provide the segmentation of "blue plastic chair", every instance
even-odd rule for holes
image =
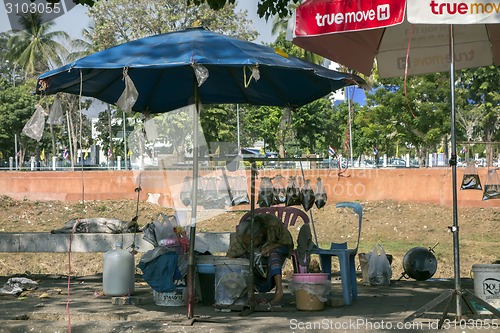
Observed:
[[[356,272],[355,257],[358,251],[360,237],[362,224],[362,207],[359,203],[353,202],[340,202],[336,204],[336,208],[351,208],[358,216],[359,223],[356,247],[349,249],[347,246],[347,242],[341,243],[331,243],[330,249],[322,249],[317,247],[312,250],[311,254],[315,254],[319,255],[322,272],[329,273],[329,278],[331,279],[332,256],[338,257],[340,268],[342,288],[344,301],[346,305],[351,305],[353,301],[357,301],[357,287]]]

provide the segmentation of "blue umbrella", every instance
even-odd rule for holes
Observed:
[[[114,105],[124,90],[123,71],[127,70],[139,93],[138,99],[132,109],[139,112],[158,113],[172,110],[194,103],[194,87],[198,82],[194,70],[199,64],[208,70],[208,78],[197,90],[199,101],[204,104],[216,104],[233,103],[275,106],[302,106],[348,85],[365,83],[357,76],[330,70],[282,53],[269,47],[212,32],[202,28],[194,28],[181,31],[152,36],[129,42],[98,52],[56,69],[47,72],[39,76],[38,92],[48,94],[63,92],[81,94],[85,96],[94,97]],[[259,72],[252,76],[252,70]],[[256,75],[261,77],[256,80]]]
[[[39,76],[37,92],[41,94],[52,94],[63,92],[97,98],[111,104],[116,104],[125,89],[124,78],[127,74],[137,89],[138,97],[132,107],[133,112],[158,113],[170,111],[192,104],[215,104],[236,103],[258,105],[295,107],[302,106],[348,85],[365,85],[364,81],[358,76],[331,70],[286,54],[269,47],[215,33],[201,27],[143,38],[116,46],[88,56]],[[194,247],[197,199],[196,195],[198,171],[197,128],[195,124],[194,135],[192,201],[192,218],[188,281],[188,317],[192,317],[194,301],[193,289]]]

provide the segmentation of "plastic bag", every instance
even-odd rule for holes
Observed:
[[[258,199],[257,202],[260,208],[261,207],[270,207],[273,203],[273,189],[271,179],[268,177],[262,177],[262,178],[258,195]]]
[[[471,189],[482,190],[481,184],[477,169],[474,162],[468,164],[464,171],[464,173],[460,190]]]
[[[392,269],[388,259],[382,245],[377,244],[371,253],[367,254],[369,267],[368,270],[368,275],[370,284],[376,286],[389,286],[392,275]]]
[[[275,181],[273,187],[273,204],[276,205],[282,204],[286,202],[286,187],[284,183],[284,177],[280,175],[275,176]]]
[[[327,195],[320,177],[318,177],[317,180],[315,194],[315,204],[318,209],[319,209],[325,206],[327,201]]]
[[[149,222],[143,229],[143,239],[151,243],[154,247],[163,246],[170,250],[177,251],[180,249],[180,246],[177,235],[174,228],[178,226],[175,216],[171,215],[166,215],[162,213],[159,213],[156,218],[155,222]]]
[[[313,190],[309,184],[310,180],[304,180],[304,185],[301,190],[300,195],[300,199],[302,203],[302,205],[305,211],[307,211],[312,208],[315,202],[315,195]]]
[[[295,177],[291,176],[290,175],[288,186],[286,192],[286,201],[285,205],[288,206],[301,205],[300,190],[300,188],[296,186],[295,181]]]
[[[124,90],[119,98],[115,104],[123,110],[127,112],[131,111],[138,98],[138,92],[133,82],[130,77],[126,74],[124,76],[125,86]]]
[[[61,103],[60,99],[57,96],[54,98],[54,102],[50,109],[50,112],[47,120],[46,123],[50,125],[62,125],[64,117]]]
[[[308,293],[308,294],[316,296],[321,302],[326,302],[331,292],[331,283],[330,279],[325,281],[311,283],[309,282],[293,282],[289,284],[289,289],[292,294],[295,294],[295,291],[302,290]]]
[[[227,206],[231,206],[232,199],[231,201],[231,199],[232,193],[230,189],[230,186],[228,178],[224,172],[223,175],[219,181],[218,188],[218,199],[219,205],[223,207]]]
[[[35,112],[25,125],[21,133],[37,141],[41,140],[43,134],[45,123],[45,112],[41,105],[37,105]]]
[[[157,241],[173,239],[177,240],[177,236],[174,229],[178,225],[175,216],[171,215],[166,215],[163,213],[159,213],[156,218],[156,221],[154,222],[155,228],[156,237]]]
[[[180,198],[183,205],[187,207],[187,206],[191,205],[191,192],[192,186],[191,181],[191,177],[187,176],[184,179],[181,190],[180,194]]]
[[[0,294],[5,294],[16,295],[21,293],[22,291],[27,290],[34,289],[38,288],[38,283],[35,281],[27,278],[19,277],[14,277],[8,279],[4,286],[0,288]]]
[[[224,208],[224,206],[220,207],[218,200],[218,194],[217,189],[216,178],[214,177],[209,177],[205,179],[203,194],[203,207],[206,209]]]
[[[490,169],[492,170],[488,170],[488,172],[484,188],[483,196],[482,200],[495,199],[500,199],[500,178],[497,173],[497,169]]]
[[[235,206],[243,204],[249,204],[250,202],[247,190],[246,178],[243,176],[239,176],[234,179],[233,187],[232,185],[233,190],[233,194],[232,205]]]

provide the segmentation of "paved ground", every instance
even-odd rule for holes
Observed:
[[[407,280],[395,281],[389,287],[376,287],[359,284],[359,299],[351,306],[327,306],[323,311],[297,311],[295,305],[295,297],[287,292],[285,296],[283,309],[272,312],[255,312],[243,317],[238,311],[226,312],[217,312],[212,306],[196,305],[194,309],[195,317],[191,320],[186,319],[186,306],[174,307],[159,306],[155,304],[149,285],[137,284],[135,296],[142,301],[139,305],[113,305],[110,297],[96,297],[96,292],[102,291],[102,277],[98,276],[75,278],[71,280],[70,291],[69,318],[66,310],[68,285],[65,277],[37,276],[31,278],[40,282],[37,289],[26,293],[25,297],[6,295],[0,295],[0,332],[16,333],[23,332],[57,333],[62,332],[84,333],[91,332],[264,332],[400,332],[429,332],[437,329],[437,319],[429,319],[433,315],[427,312],[424,317],[404,324],[404,319],[445,291],[454,289],[454,280],[432,280],[421,282]],[[458,332],[500,332],[500,319],[486,319],[459,323],[445,322],[445,331]],[[462,288],[473,291],[472,279],[463,279]],[[333,282],[332,289],[335,294],[340,295],[340,284]],[[8,277],[0,277],[0,287],[6,283]],[[436,308],[434,315],[442,315],[442,309]]]

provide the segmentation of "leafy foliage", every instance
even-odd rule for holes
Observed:
[[[250,29],[250,22],[245,11],[236,13],[233,5],[226,5],[218,11],[211,10],[207,4],[189,5],[184,1],[166,0],[159,1],[151,0],[134,1],[130,0],[109,0],[97,2],[95,6],[89,9],[89,15],[94,21],[95,26],[91,34],[92,41],[98,49],[102,49],[133,40],[157,34],[180,30],[196,26],[204,26],[212,31],[248,40],[254,40],[258,34],[256,30]]]
[[[428,149],[436,147],[450,130],[450,119],[449,83],[448,74],[442,73],[435,73],[407,78],[406,87],[403,78],[381,80],[379,86],[375,87],[375,91],[369,95],[367,102],[370,109],[362,113],[364,119],[355,119],[363,128],[362,132],[372,144],[382,148],[389,156],[394,155],[398,143],[406,143],[413,146]]]
[[[22,146],[17,149],[21,149],[25,152],[29,144],[33,148],[34,140],[28,138],[21,134],[22,129],[34,112],[37,101],[36,97],[30,93],[33,86],[33,81],[29,81],[22,85],[15,87],[11,85],[4,79],[0,79],[0,141],[1,153],[5,158],[15,156],[14,145],[14,134],[20,141]]]
[[[264,17],[267,19],[271,16],[277,15],[280,17],[284,17],[290,14],[289,7],[288,7],[290,3],[300,3],[300,0],[260,0],[258,4],[258,13],[260,17]],[[235,0],[187,0],[187,5],[193,4],[199,6],[206,4],[213,10],[219,10],[223,9],[227,5],[234,5]],[[98,3],[104,1],[94,0],[73,0],[74,4],[79,4],[91,6],[91,7]],[[53,2],[58,2],[61,0],[50,0]]]
[[[58,38],[69,39],[69,36],[64,31],[51,31],[55,23],[52,21],[42,24],[41,14],[37,13],[29,13],[20,16],[20,21],[21,25],[24,29],[12,35],[7,44],[8,49],[7,58],[21,66],[25,71],[27,75],[31,75],[42,72],[49,69],[54,65],[61,65],[61,59],[59,58],[67,52],[63,45],[57,41]]]

